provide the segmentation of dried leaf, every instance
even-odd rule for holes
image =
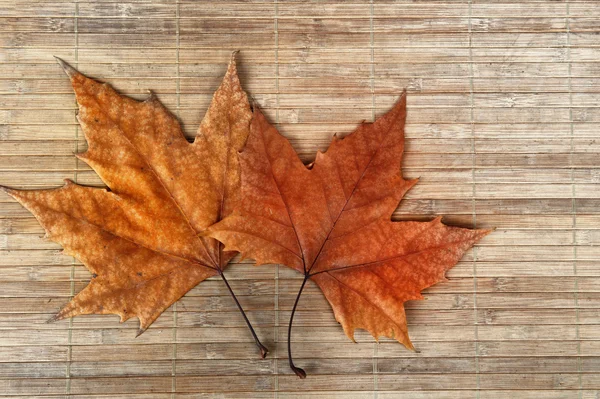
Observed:
[[[306,275],[297,298],[309,278],[321,288],[348,337],[353,340],[355,328],[367,329],[376,339],[381,336],[394,338],[409,348],[413,348],[407,330],[404,302],[421,298],[422,290],[444,279],[445,272],[459,261],[466,251],[490,230],[471,230],[443,225],[440,217],[430,222],[392,222],[390,218],[402,197],[418,180],[404,180],[401,170],[406,112],[406,97],[405,92],[393,109],[373,123],[362,123],[354,132],[343,139],[335,138],[326,153],[318,153],[315,162],[309,167],[303,165],[289,142],[255,109],[247,145],[239,157],[242,168],[242,202],[232,215],[208,229],[207,234],[225,243],[228,249],[240,251],[243,256],[254,258],[257,263],[282,263]],[[290,366],[302,378],[305,371],[294,366],[290,352]]]
[[[48,238],[62,245],[66,253],[80,259],[93,275],[93,281],[55,316],[56,320],[83,314],[119,314],[122,322],[134,316],[140,319],[139,335],[150,326],[163,311],[203,280],[221,273],[235,253],[223,251],[219,241],[199,235],[204,229],[228,215],[238,202],[240,194],[240,170],[237,153],[245,144],[252,115],[247,97],[240,84],[233,54],[228,69],[201,124],[194,142],[190,144],[184,136],[178,120],[152,95],[143,103],[121,95],[109,86],[86,77],[59,59],[71,81],[79,107],[78,119],[85,134],[89,147],[86,153],[76,155],[93,168],[110,189],[86,187],[67,181],[66,186],[51,190],[22,191],[10,189],[5,190],[34,214],[46,231]]]

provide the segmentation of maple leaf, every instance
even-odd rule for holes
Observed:
[[[188,143],[177,119],[153,95],[141,102],[121,95],[109,86],[88,78],[58,59],[71,81],[79,107],[78,119],[88,141],[88,151],[76,156],[92,167],[107,185],[109,189],[82,186],[69,181],[59,189],[24,191],[4,188],[6,192],[31,211],[45,229],[48,238],[62,245],[65,253],[80,259],[93,275],[91,282],[66,305],[51,321],[83,314],[119,314],[122,322],[132,317],[139,317],[139,335],[147,329],[161,313],[199,283],[212,276],[220,275],[243,315],[263,356],[268,351],[260,342],[222,272],[236,252],[223,251],[222,244],[211,238],[199,235],[203,230],[230,213],[240,198],[240,170],[237,153],[245,145],[252,115],[248,99],[239,82],[233,54],[227,71],[201,123],[194,143]]]
[[[243,256],[254,258],[257,264],[282,263],[305,274],[292,311],[288,328],[289,365],[299,377],[304,378],[307,374],[293,363],[290,340],[293,317],[305,283],[310,279],[320,287],[347,335],[352,341],[355,328],[367,329],[377,340],[380,335],[393,338],[413,350],[407,329],[404,302],[422,298],[420,291],[444,279],[445,272],[457,263],[464,252],[491,230],[474,230],[445,226],[439,217],[429,222],[391,222],[391,217],[402,197],[418,180],[404,180],[401,171],[406,113],[406,92],[392,109],[373,123],[363,123],[351,134],[342,139],[335,138],[326,153],[318,153],[315,162],[307,167],[301,161],[288,141],[270,124],[259,110],[255,108],[247,144],[240,156],[242,171],[242,202],[231,215],[206,230],[206,234],[226,244],[226,248],[239,251]]]

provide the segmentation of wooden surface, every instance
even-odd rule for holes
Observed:
[[[256,0],[220,2],[148,1],[62,1],[40,2],[0,0],[0,184],[23,188],[57,187],[67,177],[83,184],[102,184],[95,174],[72,155],[87,146],[75,119],[75,102],[68,81],[51,56],[60,56],[90,76],[109,82],[122,92],[143,98],[149,88],[180,118],[191,138],[224,72],[230,51],[238,48],[242,83],[308,162],[317,149],[325,149],[333,133],[350,131],[361,119],[370,120],[391,106],[404,86],[410,91],[405,174],[422,180],[404,199],[395,218],[425,220],[442,213],[446,222],[471,227],[497,227],[449,273],[449,281],[426,291],[427,300],[407,304],[411,336],[419,352],[414,354],[388,339],[376,344],[365,331],[357,333],[357,345],[348,341],[322,296],[312,284],[302,297],[292,340],[298,364],[310,374],[303,382],[288,370],[285,345],[288,315],[302,276],[282,266],[233,265],[226,271],[261,338],[272,350],[267,360],[259,360],[249,335],[222,283],[216,279],[201,284],[157,320],[144,335],[135,339],[136,319],[120,325],[116,316],[88,316],[46,325],[45,321],[86,284],[91,276],[77,260],[61,254],[59,246],[42,238],[42,229],[29,213],[2,193],[0,203],[0,396],[114,398],[416,398],[537,398],[600,398],[600,86],[600,1],[555,0],[420,0],[329,2],[305,2]]]

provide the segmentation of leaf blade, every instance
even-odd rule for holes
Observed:
[[[457,263],[466,250],[491,231],[466,229],[444,226],[439,218],[427,223],[411,222],[391,222],[391,215],[404,195],[418,180],[404,180],[401,170],[406,114],[406,95],[405,91],[394,107],[373,123],[362,123],[354,132],[342,139],[334,139],[327,152],[318,154],[314,163],[308,168],[298,166],[299,160],[288,141],[267,122],[259,111],[255,111],[248,143],[263,141],[265,150],[252,152],[242,164],[243,202],[236,215],[208,228],[207,233],[247,255],[260,258],[258,263],[283,263],[301,272],[320,286],[348,336],[352,339],[355,328],[365,328],[375,337],[392,336],[409,348],[413,348],[409,338],[404,311],[404,301],[421,298],[420,291],[444,279],[445,272]],[[296,235],[275,234],[270,240],[282,247],[299,245],[302,252],[302,265],[273,253],[270,247],[259,248],[251,230],[237,231],[240,225],[247,225],[250,215],[264,213],[278,200],[286,204],[278,208],[278,219],[291,223]],[[266,166],[273,179],[257,184],[255,165],[270,156]],[[255,231],[270,230],[266,221],[255,217],[251,222]],[[262,205],[255,186],[263,187],[268,183],[268,201]],[[395,283],[400,279],[406,280],[403,285]],[[290,362],[293,371],[298,369]],[[276,149],[269,152],[269,145]]]
[[[89,145],[88,151],[78,156],[94,168],[111,190],[80,186],[69,181],[64,187],[52,190],[6,191],[32,212],[47,232],[49,238],[61,244],[67,253],[79,258],[94,275],[90,284],[59,312],[55,319],[93,313],[114,313],[120,315],[122,321],[134,316],[140,319],[141,333],[168,307],[201,281],[220,273],[234,254],[222,252],[222,246],[218,241],[200,234],[205,228],[229,214],[239,200],[240,173],[237,155],[247,138],[251,112],[247,97],[239,82],[234,56],[199,130],[198,139],[192,144],[185,139],[178,121],[153,95],[141,102],[121,95],[109,86],[88,78],[59,59],[73,86],[79,107],[79,120]]]

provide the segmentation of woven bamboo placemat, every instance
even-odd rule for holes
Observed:
[[[411,336],[419,352],[414,354],[388,338],[376,344],[366,332],[357,332],[357,345],[348,341],[319,291],[311,284],[301,299],[292,340],[297,361],[310,375],[302,382],[288,370],[285,347],[287,319],[302,276],[282,266],[233,265],[226,271],[260,337],[272,349],[269,358],[260,361],[242,320],[220,280],[207,281],[190,292],[136,340],[137,320],[119,324],[117,316],[88,316],[46,325],[45,321],[86,284],[91,276],[77,260],[61,254],[58,246],[42,238],[42,229],[31,215],[3,193],[0,200],[0,397],[150,398],[417,398],[572,398],[591,399],[600,396],[600,182],[600,2],[557,0],[382,0],[342,2],[267,0],[193,2],[189,1],[60,1],[40,2],[0,0],[0,184],[23,188],[57,187],[65,177],[82,184],[101,185],[95,173],[72,155],[87,146],[75,119],[75,102],[69,83],[52,56],[59,56],[90,76],[106,81],[122,92],[142,99],[150,88],[182,121],[191,138],[225,70],[230,52],[238,48],[242,83],[308,163],[336,132],[343,133],[389,109],[404,87],[409,89],[405,176],[422,178],[403,201],[394,218],[428,220],[441,213],[445,222],[470,227],[497,227],[449,273],[449,281],[426,291],[427,300],[407,304]]]

